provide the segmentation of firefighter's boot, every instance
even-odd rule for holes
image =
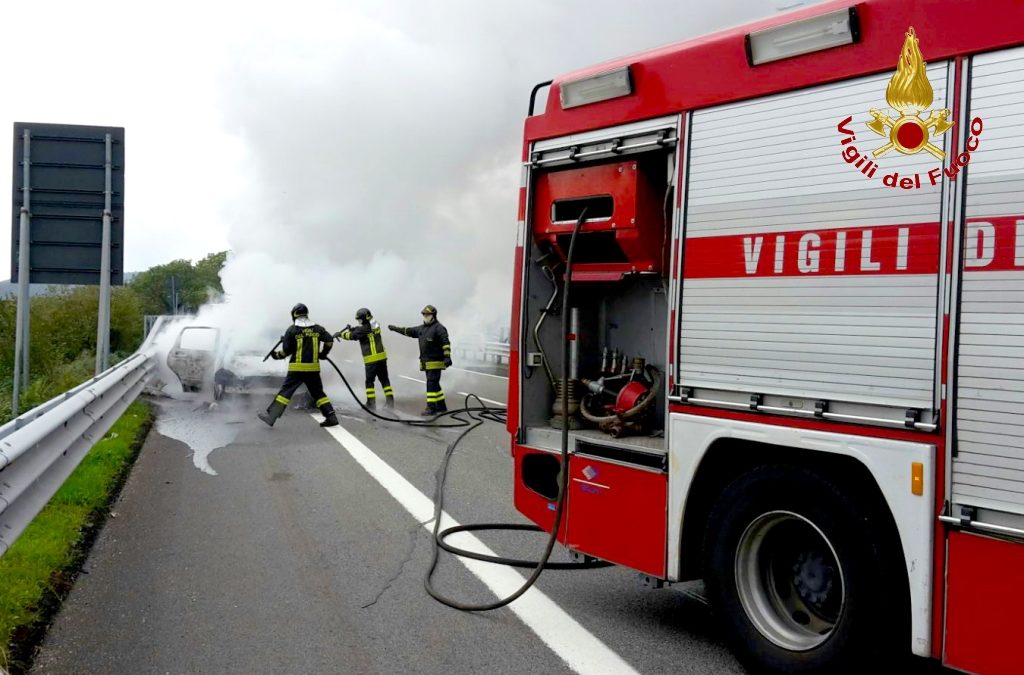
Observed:
[[[273,427],[277,419],[281,417],[285,410],[287,405],[287,398],[282,402],[282,397],[278,395],[265,412],[258,413],[257,417],[269,426]]]
[[[422,416],[434,416],[436,413],[436,408],[434,403],[428,403],[426,407],[420,414]]]
[[[330,427],[337,426],[339,423],[334,409],[331,403],[327,402],[320,406],[320,410],[324,417],[324,419],[320,424],[321,427]]]
[[[385,408],[392,409],[395,407],[394,396],[386,396],[385,404]]]
[[[366,401],[366,406],[364,406],[368,409],[375,409],[376,405],[375,404],[376,399],[374,398],[368,398]]]
[[[448,411],[445,400],[441,399],[435,403],[435,413],[443,413]]]

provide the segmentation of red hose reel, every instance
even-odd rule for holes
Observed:
[[[638,381],[633,381],[624,386],[618,394],[612,409],[615,414],[621,415],[637,406],[650,391],[649,387],[643,383]]]

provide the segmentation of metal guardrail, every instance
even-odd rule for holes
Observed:
[[[95,443],[99,441],[144,388],[156,367],[157,355],[153,339],[161,326],[159,321],[145,343],[132,356],[84,383],[0,426],[0,557],[5,553],[78,465]]]
[[[475,340],[471,339],[464,341],[453,340],[453,351],[456,356],[468,360],[482,363],[509,364],[509,357],[510,345],[506,343],[490,341],[479,339]]]

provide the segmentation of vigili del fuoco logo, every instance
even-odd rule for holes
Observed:
[[[952,112],[946,108],[933,108],[934,91],[926,73],[926,67],[915,30],[911,26],[906,34],[895,73],[887,86],[885,97],[890,109],[899,114],[894,117],[886,110],[873,108],[868,111],[872,119],[865,123],[868,129],[879,137],[880,145],[869,152],[862,152],[853,144],[857,139],[852,116],[848,116],[837,125],[837,131],[841,134],[842,158],[869,179],[874,179],[881,164],[875,161],[894,151],[904,155],[915,155],[923,151],[940,161],[940,165],[927,171],[924,177],[919,173],[901,176],[897,171],[881,175],[883,186],[908,190],[937,185],[944,173],[951,181],[969,162],[973,151],[977,150],[983,126],[981,118],[976,117],[971,121],[970,132],[964,150],[951,159],[945,167],[942,163],[946,160],[946,153],[935,143],[955,125],[949,118]]]

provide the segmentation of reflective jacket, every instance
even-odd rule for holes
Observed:
[[[333,337],[325,328],[306,319],[299,318],[293,325],[288,328],[282,338],[282,347],[278,354],[290,357],[288,368],[289,372],[320,372],[320,359],[327,356],[333,345]]]
[[[361,324],[340,332],[336,336],[346,340],[358,340],[363,357],[364,365],[388,359],[384,348],[380,326],[377,321],[371,319],[370,324]]]
[[[446,368],[444,360],[450,359],[451,348],[447,331],[443,325],[435,320],[429,324],[424,324],[416,326],[403,328],[397,328],[397,331],[409,337],[418,338],[420,355],[420,370],[442,370]]]

